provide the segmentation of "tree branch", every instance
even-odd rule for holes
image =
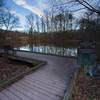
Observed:
[[[100,11],[96,9],[86,1],[84,0],[83,1],[82,3],[80,0],[76,0],[76,2],[78,2],[82,5],[88,9],[93,12],[95,12],[100,15]],[[84,3],[85,3],[85,4],[84,5]]]

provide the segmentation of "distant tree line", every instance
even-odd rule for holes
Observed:
[[[68,0],[62,1],[64,0],[49,0],[51,1],[50,4],[51,6],[50,11],[44,12],[44,16],[40,16],[40,17],[32,13],[26,16],[26,27],[28,30],[29,37],[30,41],[38,42],[39,41],[46,40],[45,42],[51,41],[49,39],[56,42],[53,43],[60,43],[65,43],[61,41],[67,41],[68,39],[68,38],[72,40],[73,39],[82,39],[80,38],[96,40],[99,36],[100,28],[100,13],[99,15],[100,10],[99,6],[95,4],[94,3],[93,5],[91,0]],[[11,30],[15,28],[16,27],[18,27],[19,23],[19,19],[8,10],[4,11],[1,9],[0,16],[0,26],[1,28],[5,28],[7,30]],[[86,9],[84,15],[81,17],[79,19],[74,16],[74,12],[76,11],[83,10],[81,9]],[[4,0],[1,0],[0,3],[0,8],[2,8],[5,6]],[[75,9],[71,9],[72,6],[76,7]],[[98,2],[99,4],[99,0],[97,0]],[[39,34],[42,33],[43,35]],[[71,38],[68,37],[71,36]],[[70,36],[69,34],[70,31]],[[80,6],[81,5],[83,6]],[[40,40],[41,39],[43,40]]]
[[[47,32],[47,33],[52,32],[57,32],[61,31],[59,32],[68,30],[72,30],[76,27],[73,27],[74,20],[75,20],[72,13],[69,11],[64,11],[62,10],[64,9],[60,10],[58,14],[54,14],[52,11],[52,14],[48,13],[45,13],[45,16],[37,17],[39,16],[32,14],[28,14],[30,15],[26,16],[26,25],[30,34],[32,34],[34,32],[44,32],[42,33]]]
[[[72,31],[79,32],[80,30],[80,36],[76,36],[79,38],[79,37],[81,38],[94,40],[95,38],[95,41],[98,37],[98,35],[100,31],[100,16],[99,12],[100,10],[98,5],[93,6],[90,0],[89,1],[89,2],[86,0],[79,0],[73,1],[75,0],[68,0],[71,2],[67,2],[67,0],[64,4],[59,0],[56,2],[56,0],[54,1],[50,0],[52,1],[51,4],[52,5],[51,10],[50,12],[45,12],[45,16],[37,17],[39,16],[32,14],[28,14],[30,15],[26,16],[26,21],[27,27],[29,31],[29,35],[30,33],[32,38],[32,36],[34,37],[33,40],[35,40],[37,36],[40,32],[43,33],[49,33],[56,34],[54,33],[64,32],[64,31],[66,32],[61,35],[64,36],[67,32],[68,31]],[[73,11],[70,10],[65,7],[74,3],[76,8],[77,4],[80,7],[79,5],[81,4],[83,7],[83,9],[86,9],[84,15],[79,18],[79,19],[74,16],[74,10],[76,9],[73,9]],[[59,5],[57,5],[57,2],[59,1]],[[77,8],[79,9],[77,11],[81,9]],[[65,5],[64,7],[62,6]]]

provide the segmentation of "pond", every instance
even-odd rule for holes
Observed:
[[[68,48],[60,47],[53,46],[45,45],[38,45],[28,44],[28,45],[17,48],[14,48],[17,50],[26,51],[40,53],[49,54],[63,56],[77,56],[77,47],[66,47]]]

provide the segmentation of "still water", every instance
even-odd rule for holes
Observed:
[[[28,43],[28,45],[17,48],[14,49],[25,51],[35,52],[40,53],[49,54],[63,56],[77,56],[77,48],[73,47],[66,48],[60,47],[51,46],[45,45],[47,46],[39,45],[38,46],[31,44],[30,46]]]

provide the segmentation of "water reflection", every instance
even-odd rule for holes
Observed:
[[[30,45],[28,45],[20,47],[21,48],[15,48],[18,50],[28,51],[41,53],[50,54],[58,55],[63,56],[77,56],[77,48],[65,48],[61,47],[49,46],[45,46],[41,45],[37,46],[32,44]]]

